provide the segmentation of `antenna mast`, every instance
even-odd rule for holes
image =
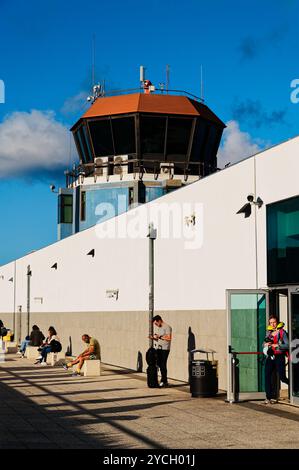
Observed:
[[[168,94],[169,89],[170,73],[170,68],[168,64],[166,66],[166,93]]]
[[[95,32],[92,37],[92,88],[95,84],[95,47],[96,49],[95,43],[96,37]]]
[[[201,91],[200,96],[202,101],[204,101],[204,93],[203,78],[203,67],[202,64],[200,69],[201,71]]]

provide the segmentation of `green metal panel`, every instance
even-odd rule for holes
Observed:
[[[261,352],[266,329],[266,301],[265,294],[249,293],[231,294],[231,345],[233,349],[238,352]],[[240,393],[247,392],[264,392],[264,384],[263,355],[247,355],[238,355],[240,376]]]

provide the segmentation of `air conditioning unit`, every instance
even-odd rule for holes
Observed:
[[[96,177],[103,177],[101,176],[107,177],[108,173],[108,157],[96,157],[94,160],[94,165],[95,165],[94,169],[94,173],[95,179],[96,181]]]
[[[123,175],[127,175],[128,173],[128,155],[122,155],[120,156],[115,156],[114,159],[114,163],[113,174],[116,175],[120,175],[121,179]]]
[[[166,175],[170,177],[173,176],[174,172],[174,163],[170,163],[164,162],[162,163],[160,163],[160,168],[161,174],[162,174]]]

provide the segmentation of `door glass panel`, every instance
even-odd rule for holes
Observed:
[[[291,349],[292,359],[292,375],[293,379],[292,396],[295,397],[299,397],[299,349],[298,351],[299,345],[299,294],[291,294],[291,313],[292,345]]]
[[[266,298],[265,294],[259,293],[240,293],[231,295],[231,345],[234,351],[239,352],[262,352],[263,343],[266,332]],[[264,364],[263,355],[248,354],[246,355],[238,355],[239,363],[239,371],[240,393],[245,392],[264,392]]]

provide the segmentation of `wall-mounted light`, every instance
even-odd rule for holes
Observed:
[[[196,222],[196,218],[195,214],[193,214],[189,216],[186,216],[184,220],[185,220],[185,224],[186,226],[190,226],[190,225],[194,226]]]
[[[7,281],[12,282],[14,281],[14,278],[12,277]]]
[[[51,269],[53,269],[57,270],[57,262],[55,263],[51,266]]]
[[[106,292],[106,296],[107,298],[111,298],[117,300],[118,300],[119,290],[120,289],[107,289]]]
[[[263,204],[263,202],[261,198],[259,196],[255,201],[253,195],[248,195],[247,198],[248,202],[238,210],[236,214],[244,213],[244,217],[247,218],[251,215],[252,210],[250,206],[255,205],[259,208],[261,208]]]
[[[50,185],[50,189],[52,193],[58,193],[58,191],[56,191],[56,189],[55,185],[51,184],[53,185]]]
[[[87,256],[91,256],[94,257],[95,255],[95,249],[90,250],[87,254]]]

